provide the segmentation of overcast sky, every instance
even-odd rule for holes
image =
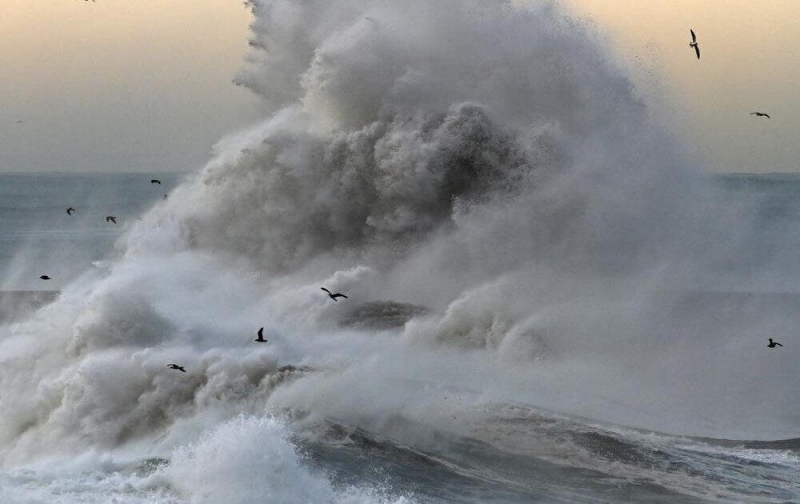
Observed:
[[[204,165],[213,144],[225,133],[242,127],[259,118],[258,99],[230,83],[246,51],[250,12],[237,0],[1,0],[0,15],[0,171],[187,171]],[[795,126],[800,123],[800,0],[567,0],[573,12],[591,21],[622,64],[629,68],[644,100],[709,171],[800,171],[800,141]],[[689,27],[696,31],[702,49],[700,62],[689,47]],[[772,120],[758,119],[748,114],[756,109],[770,113]]]

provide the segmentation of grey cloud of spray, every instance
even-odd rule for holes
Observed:
[[[679,432],[780,435],[789,431],[798,406],[759,393],[752,380],[769,367],[788,389],[798,384],[789,365],[741,356],[764,315],[737,318],[703,314],[677,294],[682,288],[716,288],[722,276],[709,265],[724,264],[735,277],[736,245],[745,240],[730,210],[720,206],[682,156],[681,150],[649,115],[631,85],[587,27],[563,17],[556,4],[470,1],[253,1],[252,51],[238,81],[264,97],[273,111],[262,123],[220,141],[214,160],[131,227],[119,243],[119,257],[107,271],[89,272],[31,320],[12,327],[2,345],[2,423],[3,459],[21,461],[43,450],[116,446],[158,434],[157,447],[177,447],[205,426],[236,413],[302,409],[380,430],[400,407],[428,425],[451,425],[445,407],[412,385],[421,379],[440,387],[461,386],[482,400],[519,401],[610,420]],[[428,313],[389,333],[369,335],[335,326],[346,305],[320,297],[320,284],[349,293],[351,305],[383,299],[426,306]],[[248,336],[260,325],[269,326],[270,345],[253,350]],[[193,371],[184,381],[164,372],[165,363],[179,360]],[[307,365],[324,371],[292,377],[278,369],[285,364]]]

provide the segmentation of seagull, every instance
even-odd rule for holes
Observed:
[[[156,179],[151,179],[150,183],[153,184],[157,184],[161,185],[163,183],[160,180]]]
[[[186,372],[185,368],[176,364],[171,363],[166,366],[170,369],[177,370],[178,370],[185,373]]]
[[[107,221],[105,222],[113,222],[114,224],[118,223],[116,221],[116,217],[114,216],[106,216],[105,220]]]
[[[338,301],[337,297],[340,297],[348,299],[348,296],[345,295],[340,293],[332,293],[327,289],[323,287],[320,289],[328,293],[329,297],[335,301]]]
[[[770,348],[774,348],[777,346],[778,346],[782,347],[783,345],[777,342],[775,342],[771,339],[773,338],[769,338],[769,343],[767,346]]]
[[[263,327],[258,330],[258,338],[253,341],[260,342],[266,342],[269,340],[264,339],[263,334],[264,327],[263,329]]]
[[[52,278],[47,275],[41,275],[39,278],[42,280],[49,280]]]
[[[769,119],[770,119],[770,116],[768,114],[755,111],[757,112],[751,112],[750,115],[755,115],[758,117],[765,117]]]
[[[22,120],[18,120],[17,119],[16,124],[22,124],[23,122]]]
[[[698,59],[700,59],[700,52],[699,45],[696,40],[696,36],[693,30],[691,28],[690,31],[692,37],[692,41],[689,45],[689,46],[694,48]]]
[[[72,211],[73,212],[77,211],[72,207],[70,207],[66,209],[66,213],[69,215],[72,215]]]

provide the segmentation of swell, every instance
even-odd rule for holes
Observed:
[[[504,502],[616,502],[623,500],[638,502],[751,502],[756,499],[766,502],[778,502],[795,497],[798,489],[792,475],[800,461],[796,455],[787,454],[782,442],[761,444],[757,450],[747,442],[731,445],[731,449],[714,448],[728,443],[717,440],[701,440],[675,437],[651,432],[614,431],[547,413],[533,413],[530,409],[496,405],[491,413],[472,423],[473,431],[467,436],[438,431],[424,447],[414,448],[392,438],[336,423],[317,425],[315,436],[300,443],[315,467],[323,468],[336,484],[347,485],[357,481],[383,485],[405,495],[413,495],[427,502],[468,502],[481,501]],[[538,440],[533,443],[518,436],[509,436],[509,425]]]
[[[265,97],[271,112],[261,124],[222,140],[210,164],[129,226],[117,244],[119,258],[72,281],[57,299],[20,324],[7,327],[0,348],[0,442],[4,464],[23,464],[44,454],[113,449],[148,441],[156,452],[170,452],[241,412],[258,415],[303,411],[315,419],[335,418],[379,436],[399,411],[415,420],[402,442],[417,448],[429,440],[423,424],[465,430],[461,412],[491,396],[499,402],[531,404],[617,423],[685,434],[759,438],[794,436],[799,403],[787,400],[799,380],[790,353],[765,353],[752,335],[795,327],[798,316],[782,305],[757,310],[700,310],[692,294],[769,281],[770,264],[753,261],[749,206],[730,205],[718,197],[641,103],[623,71],[612,62],[589,28],[563,17],[556,4],[443,0],[390,4],[368,0],[253,1],[253,52],[239,81]],[[619,454],[610,463],[636,463],[643,454],[594,433],[568,439],[600,461],[606,451]],[[264,325],[270,344],[254,349],[253,334]],[[335,303],[320,292],[322,286],[349,294]],[[186,366],[186,376],[165,369],[173,361]]]

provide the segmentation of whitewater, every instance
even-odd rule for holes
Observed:
[[[777,207],[764,207],[763,191],[800,193],[798,180],[731,178],[722,191],[639,94],[600,37],[553,2],[461,0],[252,0],[251,50],[235,82],[264,98],[264,121],[221,139],[210,162],[139,216],[127,220],[110,257],[98,261],[61,287],[57,297],[22,319],[0,325],[0,503],[146,503],[701,502],[783,502],[800,500],[800,408],[795,331],[800,321],[799,227]],[[779,352],[765,349],[768,334],[785,344]],[[252,342],[262,325],[269,343]],[[349,297],[332,301],[320,287]],[[166,369],[169,362],[185,366],[186,374]]]

